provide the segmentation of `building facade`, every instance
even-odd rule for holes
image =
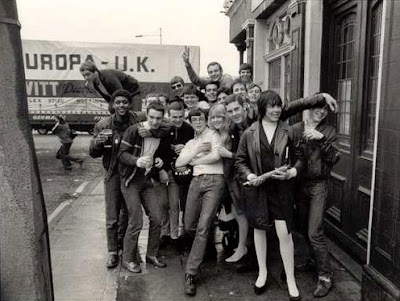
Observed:
[[[363,300],[400,300],[400,100],[396,97],[400,90],[400,1],[390,0],[235,0],[226,2],[226,14],[230,19],[230,40],[238,49],[240,62],[246,61],[254,66],[254,82],[266,89],[272,89],[280,93],[285,102],[321,91],[328,92],[338,100],[339,112],[330,118],[329,123],[336,127],[342,158],[331,174],[330,189],[325,221],[327,233],[364,266],[362,289]]]

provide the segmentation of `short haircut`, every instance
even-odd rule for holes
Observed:
[[[184,81],[182,77],[178,76],[174,76],[170,81],[170,83],[171,85],[177,83],[185,84],[184,83]]]
[[[183,111],[184,109],[184,104],[180,101],[175,101],[171,102],[168,106],[168,112],[172,111],[170,110]]]
[[[283,105],[281,98],[278,93],[272,90],[269,90],[262,92],[257,104],[258,106],[258,114],[259,120],[262,120],[266,114],[267,106],[268,105],[273,106],[271,107],[277,106],[282,107]]]
[[[215,81],[210,81],[212,82],[208,82],[205,86],[205,90],[207,87],[207,86],[212,85],[216,85],[217,89],[219,88],[219,82]]]
[[[126,90],[122,89],[120,89],[116,91],[111,95],[110,103],[113,103],[116,97],[121,96],[126,98],[129,102],[130,103],[132,103],[132,97],[130,93]]]
[[[97,67],[94,63],[94,62],[90,60],[87,60],[81,64],[79,70],[81,72],[82,72],[86,70],[92,72],[99,71]]]
[[[217,92],[217,96],[222,93],[226,93],[224,94],[229,95],[233,94],[230,92],[232,92],[231,89],[230,89],[226,87],[223,86],[219,88]]]
[[[194,95],[198,96],[198,93],[196,87],[192,84],[188,85],[183,88],[183,95]]]
[[[162,91],[158,93],[158,97],[164,97],[165,98],[167,103],[169,102],[169,96],[163,91]]]
[[[223,72],[223,70],[221,65],[220,64],[220,63],[213,61],[215,62],[210,62],[207,66],[207,71],[209,67],[213,65],[218,65],[219,69],[221,72],[222,74]]]
[[[233,90],[234,86],[239,84],[244,86],[247,93],[247,88],[245,83],[239,78],[235,78],[231,86],[231,90],[233,94]]]
[[[205,121],[207,124],[208,116],[208,111],[200,108],[195,108],[191,110],[190,110],[188,115],[188,119],[191,123],[191,117],[195,116],[199,116],[204,115],[205,117]]]
[[[247,87],[247,91],[248,90],[252,89],[256,87],[259,88],[260,92],[262,91],[261,87],[258,85],[254,83],[250,83]]]
[[[152,109],[153,109],[157,111],[162,112],[163,117],[165,113],[165,108],[163,104],[159,101],[155,101],[153,102],[146,107],[146,113],[148,114],[151,108]]]
[[[157,97],[158,100],[159,94],[157,93],[150,93],[146,95],[145,98],[146,100],[151,97]]]
[[[253,71],[253,68],[251,64],[246,63],[242,63],[239,68],[239,73],[243,70],[249,70],[251,73],[252,75]]]
[[[225,106],[229,105],[230,103],[237,102],[242,106],[244,106],[245,101],[241,95],[233,94],[229,95],[228,96],[225,100],[224,105],[225,103]]]

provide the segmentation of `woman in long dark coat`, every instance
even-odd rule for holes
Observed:
[[[288,160],[289,154],[292,150],[292,128],[280,120],[282,109],[282,102],[280,96],[275,91],[264,91],[258,103],[259,121],[255,123],[243,133],[236,156],[235,166],[239,177],[244,183],[245,187],[246,212],[250,227],[254,227],[254,238],[259,270],[258,278],[254,286],[255,293],[260,294],[265,290],[267,281],[267,273],[266,258],[267,244],[266,231],[272,222],[274,222],[280,245],[280,251],[286,274],[290,300],[301,300],[294,276],[294,247],[291,233],[293,226],[293,199],[291,178],[296,177],[303,163],[300,159],[290,166]]]

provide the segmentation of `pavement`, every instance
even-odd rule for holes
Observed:
[[[184,276],[184,269],[187,256],[180,255],[171,247],[161,250],[161,257],[169,265],[164,270],[142,263],[142,274],[132,274],[120,266],[110,270],[105,267],[107,256],[106,246],[104,192],[102,181],[99,178],[98,185],[89,185],[76,192],[76,198],[58,211],[58,216],[49,223],[53,278],[55,297],[55,301],[107,301],[116,300],[120,301],[131,300],[137,301],[158,300],[162,301],[173,300],[206,300],[210,301],[225,300],[289,300],[286,285],[280,279],[280,272],[282,268],[282,264],[279,254],[277,243],[271,242],[271,251],[268,258],[270,284],[267,291],[260,296],[256,296],[253,291],[253,285],[257,277],[257,270],[241,273],[237,273],[238,264],[228,264],[223,261],[229,254],[225,255],[217,236],[216,245],[218,256],[203,263],[198,279],[197,295],[193,297],[185,296],[183,292]],[[341,257],[340,252],[338,256],[331,256],[331,263],[334,274],[334,285],[330,294],[321,300],[338,301],[353,301],[361,299],[360,283],[353,274],[348,272],[336,258]],[[298,272],[295,277],[303,300],[313,300],[312,292],[315,288],[316,280],[316,275],[311,272]],[[140,235],[139,246],[141,254],[144,260],[147,241],[148,227],[148,220],[145,216],[144,228]],[[332,249],[338,248],[335,244]]]

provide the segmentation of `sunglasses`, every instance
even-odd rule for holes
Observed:
[[[175,83],[177,84],[172,84],[171,87],[173,89],[178,89],[182,87],[183,85],[180,83]]]

